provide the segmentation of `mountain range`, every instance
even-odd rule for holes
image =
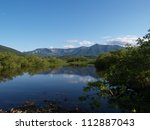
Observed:
[[[32,51],[24,52],[24,53],[29,55],[33,54],[43,56],[98,56],[100,54],[111,51],[114,51],[122,48],[121,46],[115,45],[104,45],[97,44],[93,45],[89,47],[86,47],[82,46],[84,47],[72,48],[65,49],[57,48],[39,48]]]
[[[115,45],[104,45],[97,44],[93,45],[89,47],[85,47],[71,48],[66,49],[62,48],[39,48],[32,51],[25,52],[21,52],[12,48],[1,45],[0,46],[0,52],[12,52],[18,54],[36,55],[43,56],[54,56],[58,57],[65,56],[98,56],[98,55],[103,53],[117,50],[122,48],[121,46]]]

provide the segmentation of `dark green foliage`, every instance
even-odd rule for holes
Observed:
[[[134,47],[128,47],[119,51],[106,53],[99,56],[96,61],[96,66],[98,70],[104,70],[105,72],[103,76],[108,81],[110,85],[120,85],[118,86],[124,85],[128,87],[129,88],[142,88],[149,87],[150,85],[150,33],[149,33],[142,38],[143,39],[138,39],[138,45],[140,46]]]
[[[95,63],[95,59],[93,58],[81,56],[76,56],[78,57],[66,57],[65,60],[67,64],[67,65],[74,66],[86,66],[90,64],[94,64]]]
[[[96,101],[99,101],[101,97],[105,98],[105,97],[107,98],[110,105],[110,107],[114,108],[118,108],[122,111],[120,112],[149,112],[150,103],[150,96],[149,98],[150,89],[149,87],[142,89],[139,90],[135,89],[129,89],[125,86],[111,86],[111,87],[105,82],[101,80],[94,82],[89,82],[87,86],[83,89],[86,90],[84,94],[78,99],[83,102],[84,101],[91,100],[92,103],[92,99],[99,99]],[[94,95],[88,95],[88,92],[89,94],[91,90],[93,94]],[[101,105],[101,102],[98,103]]]
[[[84,61],[86,62],[88,59],[85,57],[69,57],[67,60],[68,64],[69,62],[73,62]]]
[[[121,50],[118,51],[105,53],[101,55],[96,59],[96,64],[95,62],[96,68],[98,68],[99,70],[103,70],[107,69],[112,65],[116,63],[125,55],[126,51],[125,49]]]

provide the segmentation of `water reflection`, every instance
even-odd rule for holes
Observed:
[[[94,81],[96,81],[99,77],[96,72],[95,68],[92,66],[89,66],[85,67],[66,67],[54,69],[50,69],[47,71],[40,73],[38,74],[42,74],[52,76],[50,77],[57,75],[57,74],[61,74],[62,75],[64,79],[68,80],[69,83],[77,83],[81,82],[86,83]],[[74,80],[75,79],[77,80]]]
[[[94,66],[88,66],[86,67],[64,67],[60,68],[50,69],[47,71],[40,73],[43,74],[59,74],[74,75],[85,76],[89,76],[94,78],[98,78],[99,77],[96,72],[96,70]]]
[[[6,77],[2,77],[6,74],[1,75],[1,76],[5,82],[1,82],[0,85],[0,108],[7,109],[9,109],[13,107],[19,106],[27,101],[32,101],[39,105],[37,106],[42,106],[44,101],[46,100],[48,101],[55,102],[55,104],[59,105],[59,107],[66,110],[67,111],[69,111],[75,108],[80,109],[80,111],[87,112],[93,112],[93,111],[90,107],[88,102],[84,103],[79,101],[79,96],[84,94],[83,89],[87,84],[88,82],[92,82],[97,80],[99,78],[96,73],[96,71],[94,67],[90,66],[91,67],[67,67],[55,69],[49,69],[45,71],[40,70],[36,70],[29,72],[23,73],[23,72],[11,74],[11,70],[9,73]],[[11,75],[9,76],[8,76],[10,73]],[[7,78],[10,77],[12,78]]]
[[[24,73],[28,73],[30,75],[34,75],[40,72],[44,72],[42,71],[47,70],[47,68],[24,68],[20,69],[4,69],[0,70],[0,83],[3,82],[5,82],[9,80],[13,80],[16,76],[20,76],[24,74]]]
[[[0,72],[0,109],[11,109],[11,108],[17,107],[22,105],[28,101],[34,102],[35,105],[32,104],[33,105],[27,108],[26,104],[23,108],[26,108],[29,109],[29,108],[34,108],[35,111],[35,108],[41,108],[34,112],[40,111],[41,112],[40,110],[43,110],[44,112],[49,112],[49,110],[51,111],[53,108],[58,108],[55,110],[51,112],[150,112],[149,107],[150,107],[150,96],[149,97],[150,89],[148,88],[139,90],[132,90],[127,88],[123,86],[120,87],[110,87],[109,84],[107,84],[107,82],[103,82],[104,80],[101,79],[100,77],[93,66],[88,66],[88,67],[63,67],[64,68],[40,69],[40,68],[37,68],[37,69],[24,69],[24,70],[4,70]],[[45,109],[47,108],[47,106],[51,106],[52,107],[52,109],[44,110]],[[32,112],[32,110],[30,110],[29,112]],[[56,106],[54,105],[53,104],[56,104]]]
[[[102,105],[100,104],[104,102],[100,102],[99,97],[104,98],[102,99],[106,98],[109,105],[109,107],[110,107],[117,110],[117,108],[119,113],[119,111],[122,112],[150,112],[150,108],[149,110],[150,104],[150,98],[149,94],[150,92],[150,88],[133,89],[129,89],[124,86],[116,87],[111,87],[107,84],[105,83],[101,80],[94,82],[90,82],[89,81],[88,86],[84,87],[84,89],[83,90],[88,93],[91,91],[95,91],[96,92],[91,95],[86,94],[81,96],[80,99],[81,101],[85,101],[90,100],[91,104],[91,108],[92,107],[98,108],[102,106]],[[108,109],[107,110],[108,112]]]

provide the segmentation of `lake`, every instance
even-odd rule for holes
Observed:
[[[86,88],[89,82],[97,81],[100,77],[98,76],[94,67],[90,66],[88,67],[66,67],[55,69],[50,69],[46,71],[35,74],[24,73],[20,75],[16,76],[11,79],[3,81],[0,84],[0,109],[4,109],[5,110],[9,109],[23,105],[26,101],[31,101],[37,104],[39,107],[43,105],[46,101],[55,103],[57,105],[62,109],[62,112],[71,111],[75,109],[79,109],[81,113],[82,112],[120,112],[119,108],[114,108],[109,105],[108,100],[106,97],[96,96],[98,92],[94,90],[86,91]]]

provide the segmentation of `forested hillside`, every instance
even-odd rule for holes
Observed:
[[[0,52],[10,52],[18,54],[21,54],[21,52],[17,50],[11,48],[1,45],[0,46]]]

